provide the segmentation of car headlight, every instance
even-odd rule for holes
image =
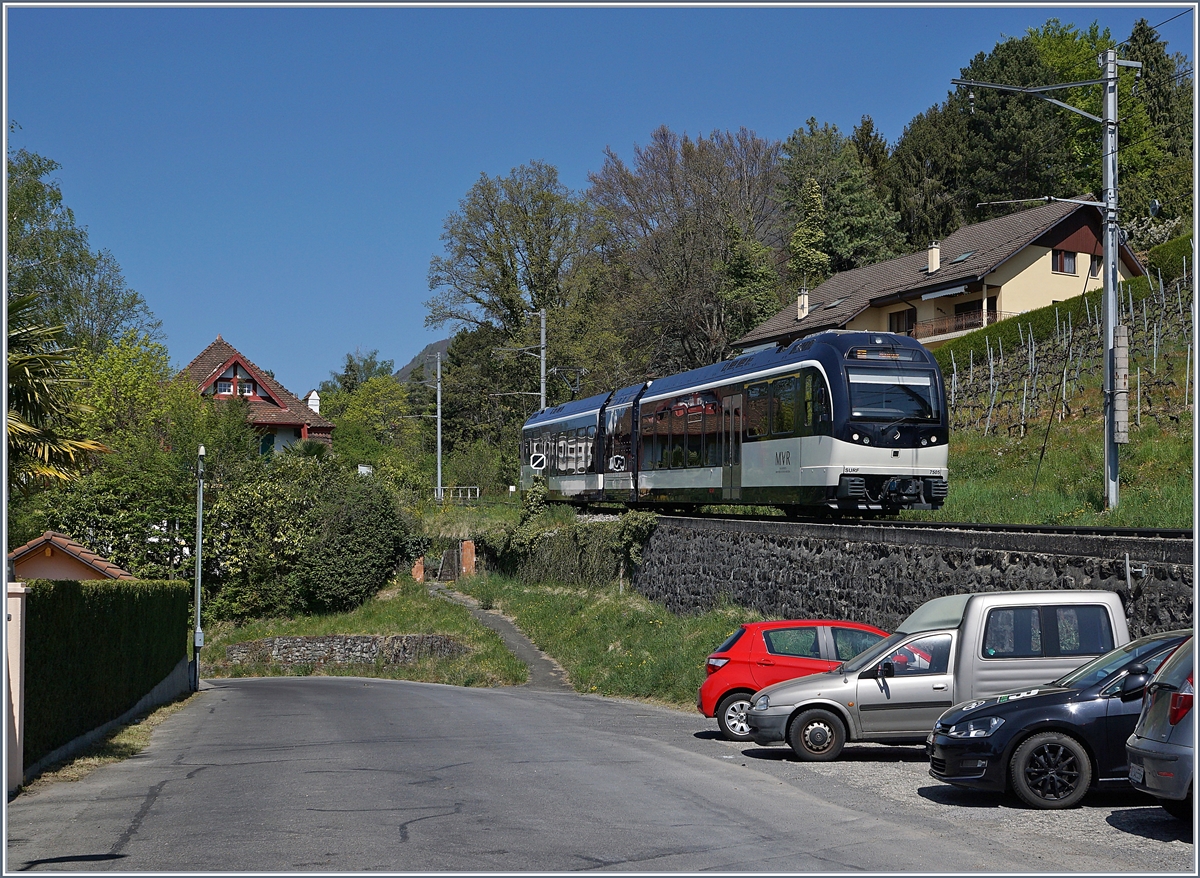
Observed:
[[[753,710],[767,710],[769,707],[769,696],[765,695],[761,695],[755,700],[752,707]]]
[[[1003,718],[993,716],[991,717],[977,717],[951,726],[946,733],[952,738],[974,738],[987,737],[993,734],[1004,722]]]

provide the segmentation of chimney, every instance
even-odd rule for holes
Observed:
[[[809,294],[807,288],[802,288],[797,299],[797,320],[801,320],[805,318],[809,312]]]
[[[319,414],[320,412],[320,400],[318,392],[314,389],[309,392],[304,398],[304,401],[313,412]]]
[[[928,274],[932,274],[938,271],[940,267],[940,242],[934,241],[928,245]]]

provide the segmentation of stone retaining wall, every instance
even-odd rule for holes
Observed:
[[[226,660],[232,663],[337,664],[373,664],[378,661],[388,664],[411,663],[426,657],[452,657],[466,653],[469,649],[447,635],[341,635],[274,637],[226,646]]]
[[[929,598],[962,592],[1037,589],[1107,589],[1122,595],[1132,636],[1192,625],[1193,598],[1193,541],[970,531],[856,525],[704,520],[663,517],[646,546],[633,585],[640,593],[680,613],[705,611],[726,600],[776,618],[821,618],[857,620],[891,631],[910,613]],[[1131,572],[1126,579],[1126,552]]]

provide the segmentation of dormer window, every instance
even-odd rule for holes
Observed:
[[[253,381],[248,380],[243,381],[239,381],[238,387],[239,389],[239,395],[246,396],[254,395],[255,390]]]
[[[218,380],[216,383],[216,394],[232,394],[233,390],[232,380]]]

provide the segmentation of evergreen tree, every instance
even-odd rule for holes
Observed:
[[[823,248],[825,237],[825,218],[820,189],[815,179],[809,178],[804,184],[800,200],[796,211],[798,218],[789,243],[788,269],[793,278],[806,288],[813,289],[829,275],[830,258]]]

